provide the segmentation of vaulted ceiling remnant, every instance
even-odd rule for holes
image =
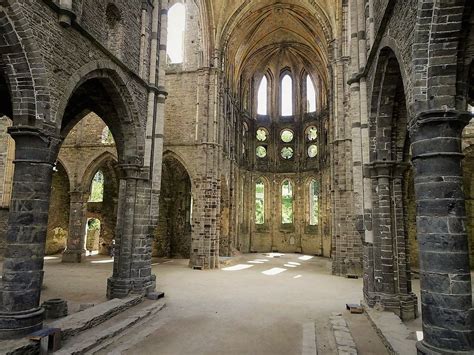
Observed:
[[[218,49],[224,60],[224,66],[230,86],[237,92],[244,86],[255,73],[263,73],[269,68],[276,68],[303,66],[310,72],[319,75],[323,83],[327,84],[328,80],[329,48],[330,42],[335,36],[336,25],[338,20],[336,15],[340,6],[340,1],[326,0],[245,0],[235,1],[209,0],[207,6],[211,11],[214,21],[214,32]]]

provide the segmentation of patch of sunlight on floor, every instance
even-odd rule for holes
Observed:
[[[269,253],[267,254],[264,255],[271,258],[277,258],[285,255],[286,254],[278,253]]]
[[[224,271],[238,271],[250,268],[254,266],[255,265],[236,264],[238,265],[230,266],[232,267],[228,267],[221,269]]]
[[[97,260],[89,262],[92,264],[100,264],[113,263],[114,261],[114,259],[110,259],[108,260]]]
[[[297,279],[302,277],[302,275],[298,275],[293,277],[295,279]]]
[[[306,256],[302,256],[297,259],[299,259],[305,261],[307,261],[315,257],[311,256],[304,255]]]
[[[293,265],[300,266],[301,264],[302,263],[294,262],[288,262],[288,264]]]
[[[58,257],[50,256],[46,256],[45,255],[44,260],[56,260],[60,258]]]
[[[285,271],[287,271],[287,269],[276,267],[278,268],[273,268],[262,272],[262,274],[268,275],[269,276],[273,276],[281,273]]]
[[[284,264],[285,267],[294,268],[298,267],[296,265],[288,264]]]
[[[418,341],[422,341],[424,338],[423,331],[416,331],[416,336]]]

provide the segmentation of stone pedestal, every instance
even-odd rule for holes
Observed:
[[[67,243],[67,247],[62,256],[62,262],[67,263],[78,263],[82,262],[86,255],[85,244],[86,233],[87,213],[87,202],[89,198],[89,194],[85,194],[81,191],[70,191],[70,206],[69,229],[69,233]]]
[[[7,234],[7,242],[3,267],[3,276],[0,286],[0,339],[5,339],[19,337],[40,329],[43,321],[43,309],[39,306],[41,287],[43,279],[43,261],[48,219],[48,212],[53,168],[57,153],[60,140],[54,137],[48,136],[36,128],[23,126],[10,128],[10,133],[16,143],[15,166],[12,195]]]
[[[415,168],[415,187],[417,206],[417,233],[419,245],[421,294],[424,340],[418,344],[418,353],[423,354],[474,354],[474,315],[472,307],[472,295],[469,256],[461,162],[463,157],[461,153],[461,135],[463,129],[472,116],[468,113],[437,111],[431,111],[419,115],[411,128],[413,161]]]

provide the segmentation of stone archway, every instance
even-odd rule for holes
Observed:
[[[408,144],[408,113],[403,78],[399,63],[395,54],[390,48],[386,47],[380,53],[376,76],[373,89],[370,128],[370,155],[371,163],[366,167],[372,181],[372,211],[374,239],[369,248],[368,259],[364,280],[364,292],[367,303],[371,306],[379,305],[394,312],[405,320],[417,317],[417,298],[411,291],[410,267],[407,255],[408,249],[406,226],[406,206],[403,198],[404,184],[404,174],[411,168],[408,162],[409,157]]]
[[[189,258],[191,250],[191,227],[190,223],[191,219],[191,181],[186,169],[178,160],[171,156],[165,156],[163,160],[163,165],[162,186],[160,198],[160,223],[156,235],[155,254],[160,256]]]
[[[191,226],[192,210],[191,179],[186,169],[182,163],[171,155],[165,155],[163,160],[162,179],[162,185],[160,199],[160,217],[157,230],[155,234],[154,255],[162,257],[167,257],[190,258],[191,252]]]
[[[98,236],[98,241],[93,250],[98,252],[101,255],[110,255],[114,244],[117,218],[118,184],[118,167],[115,160],[112,156],[108,155],[102,161],[100,166],[96,168],[92,179],[89,179],[85,182],[89,182],[86,194],[90,197],[87,202],[87,210],[86,215],[87,219],[98,219],[100,222],[100,232]],[[93,180],[100,171],[103,177],[102,188],[102,198],[96,202],[92,198],[92,188]]]

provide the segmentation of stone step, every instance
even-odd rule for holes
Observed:
[[[94,327],[121,313],[125,310],[134,306],[142,302],[144,298],[141,296],[132,296],[122,299],[113,299],[82,311],[71,315],[48,324],[48,327],[53,328],[61,328],[61,337],[63,341],[78,334]]]
[[[365,306],[367,316],[381,338],[390,353],[398,355],[417,355],[416,344],[416,334],[409,330],[408,328],[397,315],[392,312],[380,311],[375,310]]]
[[[110,344],[107,341],[119,335],[124,331],[137,324],[155,315],[165,307],[165,303],[162,301],[155,301],[148,305],[142,309],[128,316],[124,319],[111,325],[100,331],[93,329],[91,331],[85,332],[65,343],[61,349],[53,354],[58,355],[77,355],[84,354],[88,352],[95,352],[100,350]]]
[[[101,324],[130,308],[142,302],[144,297],[136,295],[121,299],[113,299],[82,311],[73,314],[58,320],[45,324],[45,327],[52,328],[61,328],[61,338],[63,342],[72,337],[76,337],[77,335]],[[3,341],[0,346],[4,354],[8,354],[39,353],[39,343],[31,341],[26,337],[24,338],[15,340]]]

